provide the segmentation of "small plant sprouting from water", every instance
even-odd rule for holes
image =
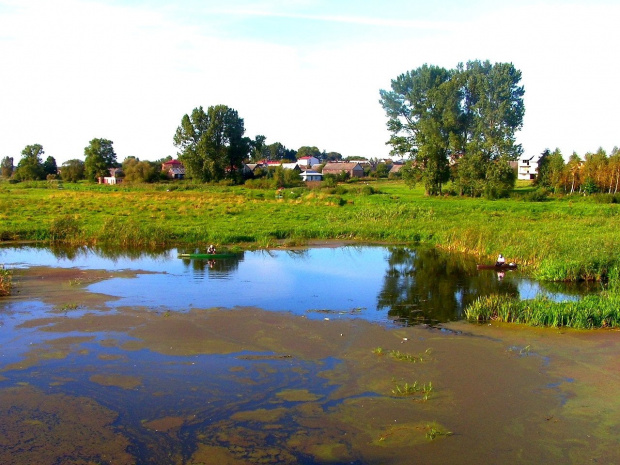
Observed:
[[[9,295],[12,287],[12,274],[11,270],[7,269],[0,265],[0,296],[4,296]]]
[[[414,363],[426,361],[426,357],[432,353],[431,349],[426,349],[426,351],[418,355],[414,355],[402,352],[399,350],[391,350],[387,351],[380,347],[376,347],[378,348],[373,349],[373,353],[379,356],[383,355],[388,354],[393,358],[400,361],[405,361]]]
[[[449,436],[453,435],[453,433],[434,426],[432,425],[427,425],[426,430],[427,428],[426,437],[427,439],[432,440],[436,439],[438,437],[445,436]]]
[[[424,401],[428,400],[433,389],[432,382],[430,382],[427,384],[420,384],[416,381],[411,384],[407,383],[401,384],[403,385],[397,384],[392,391],[392,395],[402,397],[407,396],[413,396],[421,394]]]
[[[75,310],[79,308],[79,305],[75,303],[68,303],[60,306],[59,309],[60,311],[64,311],[65,312],[71,310]]]

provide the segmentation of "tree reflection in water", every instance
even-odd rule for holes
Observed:
[[[454,320],[462,318],[464,308],[480,296],[495,293],[518,295],[518,290],[515,283],[497,276],[493,279],[489,279],[489,272],[477,272],[474,259],[456,254],[448,254],[429,248],[388,248],[389,258],[383,286],[378,296],[377,310],[388,310],[389,317],[408,325],[424,323],[431,324]]]

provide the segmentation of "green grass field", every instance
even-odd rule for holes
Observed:
[[[429,243],[446,250],[476,255],[482,261],[492,261],[499,252],[522,266],[530,275],[549,280],[601,279],[614,273],[620,262],[619,204],[595,202],[592,198],[578,196],[555,198],[542,202],[525,201],[528,185],[519,185],[511,199],[493,200],[452,197],[425,197],[421,189],[410,189],[399,181],[344,184],[330,189],[287,188],[278,199],[275,190],[250,189],[240,186],[210,186],[185,183],[109,186],[64,183],[61,190],[56,183],[0,183],[0,241],[21,240],[59,241],[71,244],[103,244],[121,247],[149,247],[173,245],[238,244],[244,247],[262,247],[303,244],[313,240],[330,240],[380,241],[390,243]]]

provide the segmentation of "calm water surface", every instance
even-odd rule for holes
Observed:
[[[511,341],[508,354],[496,337],[457,336],[417,326],[461,319],[464,307],[481,295],[499,292],[531,298],[540,293],[559,299],[576,298],[590,289],[545,285],[526,279],[518,272],[477,271],[474,260],[422,248],[348,247],[285,251],[249,251],[215,262],[177,258],[180,249],[154,253],[12,247],[0,248],[0,263],[15,270],[16,293],[0,302],[0,463],[25,464],[37,463],[198,464],[296,463],[315,464],[409,463],[416,456],[424,463],[457,463],[464,450],[479,463],[513,463],[512,444],[521,441],[529,445],[519,455],[563,462],[547,436],[538,434],[537,411],[548,406],[561,407],[566,397],[564,377],[539,378],[549,359]],[[435,382],[440,392],[432,402],[393,396],[394,382]],[[429,449],[425,435],[431,425],[457,431],[440,449]],[[375,355],[377,345],[418,356],[420,363],[408,364]],[[87,270],[107,270],[93,279],[79,283],[73,276]],[[572,440],[572,430],[554,428],[559,441]],[[514,424],[507,434],[497,435],[493,424]],[[511,402],[497,402],[495,393],[510,392]],[[495,394],[487,398],[476,394],[482,388]],[[493,434],[493,448],[484,439]],[[201,310],[223,307],[229,311]],[[546,412],[546,419],[560,414]]]
[[[49,249],[28,247],[0,249],[0,262],[9,267],[43,266],[109,270],[130,270],[139,272],[135,278],[114,278],[90,285],[88,290],[120,297],[107,305],[112,307],[125,306],[159,307],[181,311],[196,308],[251,306],[306,315],[310,318],[324,318],[325,313],[362,318],[378,322],[398,322],[406,324],[445,322],[462,318],[464,307],[480,296],[492,293],[506,293],[530,300],[540,293],[559,300],[576,298],[590,290],[583,286],[564,284],[542,284],[523,277],[519,272],[478,271],[472,259],[440,253],[436,250],[361,246],[293,250],[245,251],[236,257],[209,262],[205,260],[179,259],[177,249],[153,253],[111,253],[84,248],[70,251],[53,251]]]

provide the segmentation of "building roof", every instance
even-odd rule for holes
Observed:
[[[339,163],[331,162],[326,164],[325,164],[323,168],[323,173],[325,170],[332,171],[349,171],[354,169],[358,166],[362,168],[359,162],[349,162]]]

